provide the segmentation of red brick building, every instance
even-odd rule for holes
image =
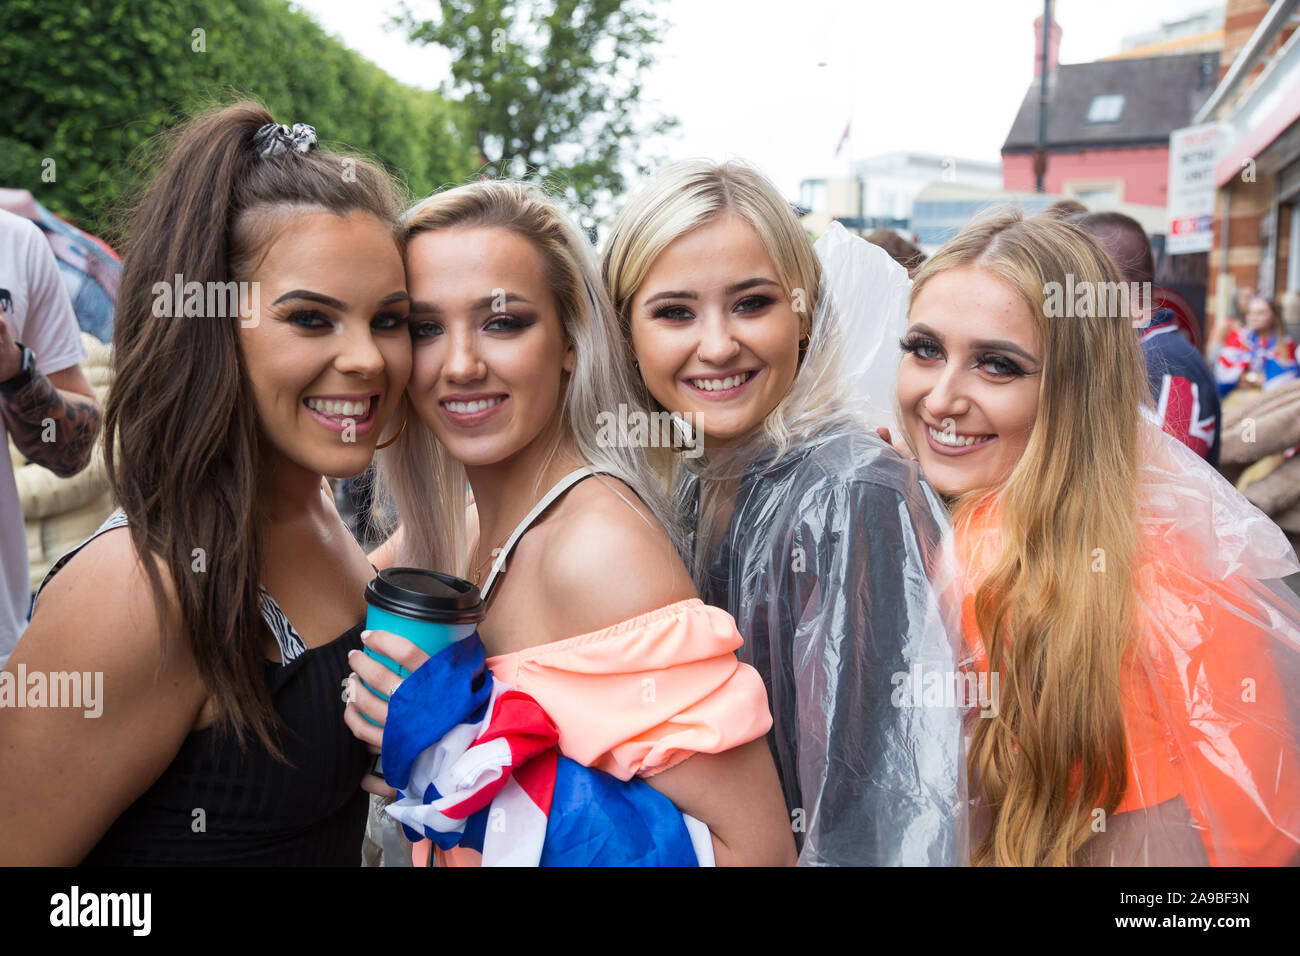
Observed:
[[[1250,286],[1278,299],[1293,335],[1300,331],[1300,220],[1300,59],[1300,2],[1291,0],[1228,0],[1225,12],[1225,38],[1222,76],[1213,96],[1201,110],[1196,122],[1218,122],[1225,131],[1225,145],[1215,172],[1216,192],[1213,247],[1209,255],[1209,313],[1213,319],[1230,312],[1232,293],[1237,286]]]
[[[1048,53],[1049,88],[1047,106],[1045,192],[1074,197],[1090,207],[1106,208],[1121,202],[1160,206],[1166,205],[1169,159],[1169,133],[1188,124],[1215,87],[1219,74],[1219,53],[1203,52],[1100,60],[1090,63],[1058,65],[1061,30],[1054,22]],[[1034,155],[1037,141],[1041,56],[1041,18],[1035,22],[1035,81],[1028,90],[1002,149],[1004,189],[1031,192],[1035,187]]]

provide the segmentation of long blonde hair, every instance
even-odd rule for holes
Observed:
[[[739,216],[756,231],[776,271],[777,277],[795,312],[810,326],[809,339],[801,353],[800,369],[789,392],[765,418],[762,430],[779,458],[797,434],[810,431],[810,415],[820,421],[833,417],[838,407],[837,376],[812,372],[836,362],[835,344],[820,336],[812,318],[821,297],[822,269],[810,239],[791,208],[771,181],[755,168],[736,159],[722,163],[697,159],[675,162],[659,172],[619,211],[601,256],[601,275],[617,314],[627,346],[631,350],[631,302],[661,253],[679,238],[730,213]],[[640,398],[646,407],[659,407],[642,382],[638,383]]]
[[[998,715],[977,721],[968,756],[970,776],[990,815],[990,829],[971,851],[974,864],[1068,865],[1090,835],[1097,808],[1111,815],[1125,791],[1128,759],[1121,699],[1121,671],[1134,621],[1140,407],[1148,388],[1137,339],[1125,308],[1108,311],[1106,290],[1123,289],[1121,274],[1101,247],[1080,228],[1040,216],[1024,219],[1014,211],[974,222],[946,245],[915,275],[912,302],[932,277],[952,268],[972,266],[990,271],[1020,293],[1033,314],[1044,348],[1036,422],[1023,455],[1001,487],[971,491],[956,502],[954,520],[959,538],[969,532],[968,519],[995,498],[999,509],[999,547],[996,560],[976,591],[975,612],[991,672],[1001,675]],[[1061,298],[1065,290],[1093,289],[1092,308],[1075,309]],[[1059,316],[1053,302],[1070,310]]]
[[[601,413],[618,414],[620,405],[636,408],[636,379],[597,271],[591,246],[556,202],[536,186],[514,181],[480,181],[429,196],[408,212],[405,221],[405,241],[425,232],[455,227],[497,227],[514,233],[529,241],[541,256],[566,339],[573,345],[575,362],[562,399],[562,427],[584,462],[621,480],[636,494],[680,550],[682,537],[663,489],[641,448],[598,441]],[[397,563],[466,575],[468,543],[466,529],[467,479],[464,467],[453,458],[407,404],[412,419],[393,445],[377,454],[378,500],[404,527]]]
[[[666,486],[677,488],[686,464],[700,478],[698,506],[689,509],[695,514],[694,546],[683,555],[698,586],[704,587],[714,544],[731,509],[723,504],[731,498],[744,470],[758,459],[777,463],[795,442],[814,440],[844,426],[870,433],[860,402],[845,391],[845,331],[825,286],[822,266],[809,236],[774,184],[755,168],[739,161],[682,160],[665,167],[628,201],[615,220],[601,257],[601,276],[614,304],[627,350],[631,352],[631,303],[661,253],[679,238],[730,213],[747,222],[758,235],[796,314],[807,324],[808,338],[800,343],[798,369],[790,387],[751,439],[720,454],[704,444],[702,458],[684,461],[661,449],[650,458]],[[638,381],[638,399],[647,409],[661,409],[642,381]]]

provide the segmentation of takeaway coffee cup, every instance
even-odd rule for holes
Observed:
[[[484,606],[478,588],[470,582],[447,574],[408,567],[381,570],[366,587],[365,598],[368,605],[366,629],[387,631],[406,638],[432,656],[474,633],[484,614]],[[405,679],[411,672],[387,657],[367,648],[365,653]],[[370,687],[372,692],[386,700],[387,696]]]

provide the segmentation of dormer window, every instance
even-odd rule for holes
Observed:
[[[1126,99],[1124,94],[1113,93],[1094,95],[1088,110],[1087,123],[1108,123],[1118,121],[1122,114]]]

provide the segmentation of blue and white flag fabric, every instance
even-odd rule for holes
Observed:
[[[385,780],[399,791],[400,798],[386,808],[412,841],[426,837],[443,850],[458,846],[479,850],[485,866],[692,866],[713,864],[711,837],[703,823],[681,813],[668,799],[639,779],[623,781],[559,755],[557,727],[533,698],[495,679],[486,667],[483,643],[476,633],[433,656],[401,684],[391,699],[381,748]]]

